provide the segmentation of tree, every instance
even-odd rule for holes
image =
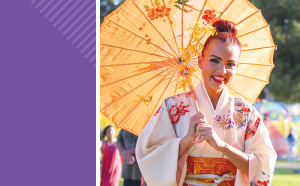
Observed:
[[[103,21],[104,17],[111,13],[113,11],[117,8],[118,8],[118,6],[122,4],[125,0],[100,0],[100,25]]]
[[[271,26],[271,31],[273,38],[275,44],[277,45],[277,49],[274,54],[274,61],[275,67],[272,72],[270,78],[270,82],[267,86],[270,91],[271,95],[275,97],[276,100],[287,102],[300,102],[300,33],[300,0],[250,0],[256,7],[261,9],[262,13],[266,20]]]

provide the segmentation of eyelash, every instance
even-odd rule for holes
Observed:
[[[216,59],[211,59],[210,61],[214,63],[218,63],[220,62]]]
[[[229,65],[231,67],[237,66],[234,64],[236,63],[227,63],[227,65]]]
[[[219,60],[215,59],[210,59],[211,62],[215,63],[219,63]],[[235,63],[228,63],[226,64],[230,67],[232,67],[236,66]]]

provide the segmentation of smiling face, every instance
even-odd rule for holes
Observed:
[[[234,44],[226,43],[216,39],[210,42],[204,53],[204,56],[199,56],[198,61],[199,67],[202,68],[202,74],[205,86],[210,96],[213,96],[217,94],[221,94],[222,90],[231,83],[232,80],[235,75],[240,55],[240,48]]]

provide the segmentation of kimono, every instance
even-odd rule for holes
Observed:
[[[272,146],[267,129],[263,122],[261,116],[252,105],[237,97],[230,95],[228,88],[224,88],[218,102],[216,109],[214,109],[205,87],[203,80],[194,89],[199,106],[199,109],[205,113],[208,123],[212,125],[219,137],[228,144],[247,154],[249,161],[249,174],[245,174],[238,170],[221,152],[216,150],[205,141],[198,143],[196,142],[189,146],[184,154],[178,158],[179,144],[180,140],[188,133],[190,117],[196,114],[194,103],[190,92],[186,92],[178,95],[167,98],[145,126],[139,136],[136,148],[136,155],[139,166],[143,176],[147,182],[147,186],[159,186],[222,185],[234,185],[239,186],[243,185],[258,186],[262,185],[265,186],[270,185],[274,171],[277,155]]]

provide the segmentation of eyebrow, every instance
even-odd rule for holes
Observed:
[[[211,55],[210,57],[214,57],[220,60],[221,60],[223,59],[215,55]],[[237,61],[233,60],[229,60],[226,62],[233,62],[237,63]]]
[[[212,57],[214,57],[220,59],[218,60],[222,60],[223,59],[219,57],[214,55],[209,56]]]

